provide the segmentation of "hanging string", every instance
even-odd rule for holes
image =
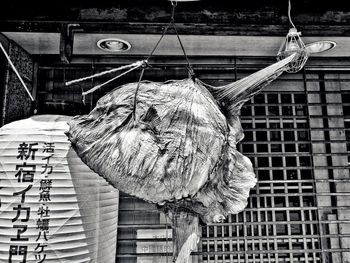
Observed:
[[[138,65],[124,72],[109,80],[105,82],[94,87],[87,91],[82,93],[83,96],[85,96],[95,91],[115,80],[121,77],[138,68],[142,66],[143,65]]]
[[[0,44],[0,48],[4,54],[8,62],[15,73],[20,81],[22,85],[32,101],[34,102],[35,101],[31,93],[26,85],[23,80],[13,63],[1,43]]]
[[[175,25],[175,23],[172,23],[174,30],[176,34],[177,38],[179,42],[184,55],[187,62],[187,68],[189,72],[189,75],[193,78],[195,75],[193,68],[189,60],[184,47],[179,34],[178,33],[177,29]]]
[[[144,73],[146,67],[144,66],[143,65],[138,81],[137,86],[135,90],[134,97],[133,109],[133,113],[134,125],[136,125],[136,115],[137,101],[137,97],[138,93],[141,83]],[[164,28],[160,38],[159,39],[146,59],[146,64],[144,65],[148,65],[148,60],[151,58],[158,47],[161,41],[164,37],[172,22],[171,20],[165,28]],[[172,13],[174,13],[174,6],[173,4],[173,9]],[[173,18],[173,15],[172,16]]]
[[[110,80],[106,81],[106,82],[96,86],[89,90],[85,92],[82,92],[83,97],[83,101],[85,100],[85,96],[90,93],[95,91],[105,85],[119,78],[136,69],[140,67],[143,67],[142,71],[141,71],[137,87],[135,92],[134,99],[134,107],[133,109],[134,121],[136,117],[135,111],[136,113],[137,95],[138,91],[141,83],[145,68],[149,66],[148,61],[150,58],[154,53],[158,47],[161,41],[164,37],[171,24],[171,21],[164,29],[161,36],[156,44],[146,59],[141,61],[138,61],[134,63],[129,65],[123,66],[117,68],[102,72],[86,77],[66,82],[66,85],[70,85],[90,79],[101,76],[125,69],[130,68],[130,69],[115,77]]]
[[[149,66],[147,61],[151,58],[161,42],[169,28],[171,26],[173,27],[182,50],[185,57],[188,65],[187,68],[189,72],[189,74],[192,78],[195,76],[193,68],[189,60],[182,42],[175,25],[175,9],[177,5],[177,1],[171,1],[172,7],[171,17],[170,21],[166,27],[164,29],[161,36],[152,50],[146,59],[144,65],[143,63],[142,68],[135,92],[134,97],[133,113],[134,123],[135,126],[136,122],[136,117],[137,97],[138,93],[144,73],[146,66]]]
[[[129,69],[121,74],[103,83],[92,88],[86,92],[82,90],[83,102],[85,104],[85,96],[93,92],[107,84],[140,67],[142,67],[135,92],[134,97],[133,112],[134,124],[136,124],[136,114],[137,100],[137,96],[141,83],[144,73],[146,67],[149,67],[148,61],[153,55],[171,25],[173,27],[182,50],[187,62],[187,67],[189,74],[193,79],[194,75],[194,71],[192,65],[191,65],[180,37],[177,30],[175,23],[175,9],[177,5],[177,1],[171,1],[172,7],[171,20],[164,29],[159,39],[148,56],[145,60],[139,61],[129,65],[123,66],[106,71],[102,72],[89,76],[67,82],[65,83],[67,86],[87,80],[102,76],[108,74],[125,69]]]
[[[143,76],[144,75],[145,67],[143,67],[141,71],[137,85],[134,96],[133,113],[134,125],[136,125],[136,113],[137,101],[137,97],[138,91],[140,87]]]
[[[187,62],[188,66],[189,74],[192,76],[194,76],[194,71],[192,66],[189,60],[186,52],[180,37],[175,24],[175,10],[177,6],[177,2],[175,1],[171,1],[172,7],[171,17],[170,21],[166,27],[164,29],[160,38],[149,55],[146,60],[148,63],[148,61],[152,56],[158,47],[158,46],[165,35],[170,26],[172,26],[176,34],[177,38],[179,42],[183,53]]]
[[[187,69],[189,73],[190,77],[192,77],[193,78],[195,76],[193,68],[189,60],[182,42],[179,34],[176,27],[175,20],[175,9],[177,5],[177,2],[175,1],[171,1],[172,7],[173,5],[172,11],[171,22],[170,22],[175,32],[180,45],[183,53],[187,62]]]
[[[171,24],[171,22],[169,22],[167,26],[164,29],[161,36],[156,44],[146,59],[147,63],[148,61],[152,56],[158,47],[158,45],[159,45],[161,41],[164,37]]]
[[[161,36],[146,59],[142,65],[142,69],[140,73],[139,79],[137,85],[134,96],[133,110],[133,114],[134,124],[136,124],[136,114],[137,100],[137,96],[141,83],[144,73],[146,67],[149,66],[148,61],[151,58],[158,47],[161,41],[164,37],[171,24],[171,22],[169,22],[167,26],[164,28]]]
[[[92,75],[96,74],[95,73],[95,59],[93,56],[92,61],[91,67]],[[90,106],[90,110],[92,110],[93,100],[93,95],[91,95]],[[94,87],[95,83],[94,78],[91,78],[91,87]],[[82,95],[84,102],[85,105],[85,100],[86,96],[83,94],[85,94],[85,90],[84,92],[83,90]]]
[[[109,70],[105,71],[92,75],[78,79],[67,82],[64,84],[67,86],[77,83],[87,80],[97,77],[99,77],[108,74],[118,71],[124,70],[125,69],[132,68],[133,70],[141,66],[146,62],[143,59],[142,61],[138,61],[134,63],[116,68]]]
[[[293,28],[296,28],[294,24],[291,19],[291,1],[289,0],[288,5],[288,15],[289,21]]]

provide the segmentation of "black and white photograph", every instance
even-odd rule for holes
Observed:
[[[293,0],[81,0],[59,1],[51,0],[2,0],[0,4],[0,263],[350,263],[350,1]]]

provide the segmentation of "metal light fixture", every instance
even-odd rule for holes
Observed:
[[[306,49],[305,45],[300,37],[302,32],[298,32],[291,19],[290,13],[291,9],[291,4],[289,0],[288,13],[289,21],[293,28],[290,28],[288,33],[277,54],[277,60],[281,60],[293,54],[297,54],[296,58],[290,63],[289,63],[288,67],[286,71],[290,73],[295,73],[302,69],[306,62],[309,54]]]
[[[315,53],[319,53],[332,49],[336,46],[336,42],[327,40],[323,41],[319,41],[311,43],[306,45],[306,51],[310,54]]]
[[[104,51],[113,52],[123,52],[127,51],[131,49],[131,44],[128,42],[124,40],[116,38],[108,38],[106,39],[102,39],[97,42],[97,47]]]

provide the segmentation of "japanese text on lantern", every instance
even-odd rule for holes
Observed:
[[[26,243],[29,241],[29,237],[25,237],[25,233],[28,227],[28,222],[30,218],[31,207],[26,205],[25,201],[26,199],[26,193],[33,187],[34,177],[36,172],[36,168],[35,161],[36,157],[35,155],[38,150],[38,143],[28,143],[24,142],[19,144],[18,149],[18,153],[17,158],[22,162],[16,165],[15,169],[16,169],[15,177],[21,186],[20,190],[13,193],[13,196],[20,196],[19,202],[14,205],[13,209],[16,213],[15,217],[11,219],[13,223],[12,227],[16,230],[16,236],[10,238],[10,242],[19,242],[14,244],[11,243],[9,250],[9,258],[8,262],[11,263],[16,259],[20,259],[22,263],[26,263],[28,246]]]
[[[21,162],[15,165],[15,172],[14,176],[18,183],[18,191],[14,192],[12,196],[17,197],[18,201],[13,205],[14,216],[12,219],[13,224],[12,227],[15,231],[15,236],[10,238],[10,242],[8,262],[10,263],[15,262],[26,263],[29,250],[29,245],[34,243],[29,241],[29,234],[25,232],[30,229],[30,221],[36,222],[36,229],[38,229],[38,234],[36,235],[34,249],[34,256],[37,263],[41,263],[45,261],[46,257],[45,249],[48,245],[48,239],[50,215],[49,205],[51,198],[52,179],[50,177],[53,171],[52,158],[55,152],[55,144],[52,142],[44,142],[43,144],[36,142],[23,142],[18,145],[18,151],[17,160]],[[28,196],[28,192],[32,189],[39,189],[39,193],[31,193],[30,196],[39,196],[37,206],[30,205],[31,201],[25,201]],[[33,218],[30,217],[35,213],[38,215]],[[39,188],[32,188],[38,184]]]
[[[44,143],[42,152],[44,157],[42,157],[43,164],[41,168],[41,175],[44,177],[40,179],[39,196],[39,207],[37,213],[38,217],[37,222],[37,228],[39,231],[36,240],[35,254],[35,258],[38,263],[41,263],[45,261],[46,257],[45,249],[48,245],[48,236],[50,225],[50,211],[49,204],[51,200],[51,196],[50,196],[52,185],[52,179],[50,179],[50,175],[53,171],[53,167],[52,162],[49,162],[54,155],[55,150],[55,146],[53,142]]]

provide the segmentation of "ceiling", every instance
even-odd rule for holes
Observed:
[[[67,2],[42,0],[32,1],[25,1],[2,0],[0,12],[0,32],[20,45],[30,53],[36,55],[59,55],[61,36],[68,34],[67,25],[72,24],[77,26],[73,32],[73,55],[111,55],[111,53],[98,49],[96,43],[99,39],[114,37],[123,39],[130,42],[132,46],[131,50],[124,53],[115,53],[126,55],[148,55],[158,39],[165,25],[169,22],[171,14],[171,3],[166,0],[150,0],[146,1],[136,0],[72,0]],[[237,0],[233,1],[221,0],[203,0],[199,1],[178,3],[175,16],[177,27],[189,55],[242,56],[275,56],[281,42],[288,31],[289,25],[287,14],[288,0],[282,0]],[[330,2],[315,0],[292,0],[292,16],[294,24],[303,35],[303,39],[306,44],[312,42],[322,40],[332,40],[337,42],[337,47],[331,51],[314,55],[322,57],[347,57],[350,52],[350,1],[344,1],[334,0]],[[181,50],[172,30],[164,39],[157,50],[157,55],[181,55]]]
[[[26,1],[2,0],[0,11],[0,32],[60,32],[62,24],[79,24],[81,30],[87,33],[99,33],[160,34],[162,26],[170,20],[172,6],[168,0],[149,0],[145,1],[137,0],[90,0],[52,1],[43,0]],[[224,0],[202,0],[193,2],[179,2],[176,8],[175,20],[178,24],[178,28],[181,34],[196,35],[264,35],[281,36],[289,27],[287,12],[288,0],[236,0],[232,1]],[[329,1],[309,0],[292,0],[292,18],[295,25],[307,36],[350,36],[350,1],[336,0]]]
[[[201,35],[182,35],[181,38],[188,55],[193,56],[275,56],[284,37],[264,36],[223,36]],[[160,36],[153,34],[102,34],[93,33],[89,34],[83,33],[74,33],[73,51],[73,55],[148,55],[158,40]],[[33,55],[59,55],[60,33],[54,33],[14,32],[3,32],[7,37],[17,43]],[[341,57],[350,55],[350,38],[346,37],[303,37],[305,44],[317,41],[324,40],[334,40],[338,46],[334,49],[324,53],[314,54],[317,57]],[[97,41],[106,38],[118,38],[128,41],[131,45],[131,49],[125,52],[109,53],[111,52],[101,50],[96,46]],[[175,35],[169,35],[164,37],[156,51],[155,55],[172,56],[181,55],[182,53],[178,40]]]

